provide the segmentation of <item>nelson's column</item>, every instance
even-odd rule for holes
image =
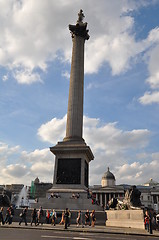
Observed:
[[[66,135],[62,142],[58,142],[55,146],[50,148],[50,150],[55,156],[55,163],[53,185],[52,189],[49,190],[48,193],[58,194],[61,198],[58,199],[58,207],[67,207],[77,209],[82,206],[83,203],[85,206],[88,204],[87,193],[89,177],[89,162],[94,159],[93,154],[89,146],[88,147],[82,137],[83,127],[83,103],[84,81],[84,48],[85,40],[88,40],[89,38],[87,27],[87,23],[83,23],[84,15],[82,9],[78,14],[78,19],[76,25],[69,25],[69,29],[71,33],[73,45],[72,52],[71,72],[70,77],[69,95],[68,104],[67,116]],[[76,202],[70,202],[72,194],[80,196]],[[65,201],[61,200],[65,198]]]

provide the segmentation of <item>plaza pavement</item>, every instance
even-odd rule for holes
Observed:
[[[132,235],[145,236],[158,237],[159,239],[159,231],[153,230],[153,234],[148,233],[147,231],[143,229],[125,228],[114,227],[100,226],[90,227],[92,226],[86,226],[82,227],[82,226],[77,227],[77,226],[73,224],[66,230],[64,229],[64,225],[60,225],[58,224],[55,226],[54,226],[50,224],[46,224],[35,226],[36,225],[31,226],[29,222],[27,226],[26,227],[23,221],[20,227],[18,223],[19,222],[14,222],[10,225],[8,225],[6,224],[2,226],[0,226],[0,228],[12,228],[31,229],[48,230],[65,231],[84,232],[102,233],[117,234],[123,234]]]

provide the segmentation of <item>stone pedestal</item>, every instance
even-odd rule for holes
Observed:
[[[94,157],[90,148],[83,142],[77,142],[67,141],[65,142],[58,142],[58,144],[50,149],[51,152],[56,155],[55,162],[54,173],[53,188],[56,189],[81,189],[86,190],[88,187],[89,167],[89,163]]]
[[[87,198],[88,196],[88,189],[89,167],[89,162],[93,159],[93,155],[91,149],[83,142],[76,142],[68,141],[64,142],[58,142],[58,144],[50,149],[52,153],[56,155],[55,161],[54,174],[53,186],[48,192],[48,198],[51,194],[60,196],[58,202],[63,210],[64,206],[69,206],[69,208],[74,209],[84,209],[86,206],[90,208],[91,204],[91,200]]]
[[[135,228],[144,229],[144,217],[143,210],[110,210],[106,211],[107,216],[106,225],[107,226],[120,227],[124,227]]]

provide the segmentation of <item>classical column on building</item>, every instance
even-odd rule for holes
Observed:
[[[107,205],[107,196],[105,192],[105,205]]]
[[[84,15],[82,9],[78,14],[78,19],[75,25],[69,25],[69,29],[71,33],[73,45],[72,52],[71,72],[70,77],[69,95],[68,104],[67,114],[66,135],[62,142],[58,142],[55,146],[50,148],[50,150],[55,156],[55,164],[54,171],[53,188],[49,191],[56,192],[63,192],[67,189],[71,189],[75,192],[86,192],[89,184],[89,162],[94,159],[93,153],[90,148],[85,142],[83,138],[83,108],[84,86],[84,47],[85,41],[89,39],[87,27],[87,23],[83,22]]]

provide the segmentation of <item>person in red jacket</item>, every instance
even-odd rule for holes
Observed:
[[[149,233],[149,222],[150,218],[147,210],[145,213],[144,223],[145,227],[145,228]]]

